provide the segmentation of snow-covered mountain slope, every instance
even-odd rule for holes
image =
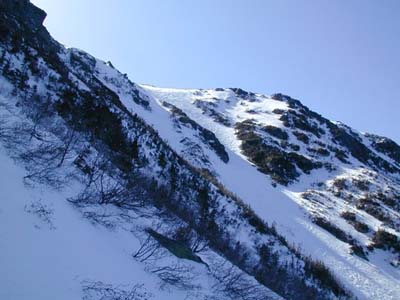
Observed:
[[[276,223],[279,230],[292,242],[299,245],[309,254],[325,262],[360,298],[373,299],[379,298],[395,299],[399,297],[399,248],[398,240],[394,247],[377,245],[377,234],[384,230],[398,238],[400,214],[399,163],[371,146],[368,137],[372,135],[358,133],[340,124],[336,124],[323,119],[323,126],[309,116],[303,120],[312,124],[319,135],[304,129],[308,126],[285,126],[282,115],[290,115],[292,100],[281,95],[267,96],[249,93],[236,89],[195,90],[167,89],[150,86],[141,86],[155,98],[157,103],[168,102],[182,109],[188,116],[215,133],[218,138],[228,150],[230,160],[227,164],[214,162],[219,179],[229,189],[238,195],[247,203],[264,219]],[[260,167],[243,149],[242,127],[237,124],[250,124],[248,132],[258,134],[264,144],[281,149],[283,160],[275,162],[272,159],[270,169]],[[383,162],[383,167],[376,167],[373,161],[362,162],[352,155],[349,150],[336,140],[329,126],[338,131],[350,131],[357,141],[362,141],[365,148]],[[283,164],[291,163],[289,156],[292,150],[310,160],[313,167],[305,171],[296,164],[294,182],[287,186],[275,185],[281,178],[274,180],[274,163],[278,169],[285,168]],[[179,148],[178,140],[167,140],[174,147]],[[337,157],[337,153],[343,154],[346,158]],[[272,149],[268,149],[265,155],[269,155]],[[279,177],[288,173],[278,173]],[[381,141],[390,141],[381,137]],[[261,151],[254,151],[257,156]],[[219,122],[221,118],[227,122]],[[254,164],[259,167],[257,171]]]
[[[42,25],[46,14],[25,0],[0,0],[0,132],[2,180],[1,232],[4,242],[0,248],[2,268],[0,287],[7,299],[45,299],[265,299],[400,299],[400,271],[399,267],[400,147],[391,140],[369,134],[361,134],[342,124],[329,121],[308,109],[298,101],[280,94],[269,96],[233,89],[195,90],[167,89],[135,84],[108,63],[103,62],[78,49],[67,49],[53,40]]]
[[[171,292],[159,290],[157,277],[145,271],[142,265],[132,259],[131,254],[140,244],[127,230],[118,229],[111,231],[104,227],[94,226],[82,218],[81,214],[72,207],[66,199],[76,191],[76,186],[63,193],[43,188],[33,189],[26,187],[22,181],[27,172],[15,165],[11,159],[7,157],[2,148],[0,159],[1,163],[0,184],[1,195],[0,228],[1,299],[80,299],[84,297],[91,299],[91,293],[102,293],[101,288],[113,287],[122,291],[130,292],[137,289],[137,297],[132,299],[150,299],[150,293],[157,299],[184,299],[185,295],[177,291]],[[97,286],[98,291],[89,288]]]

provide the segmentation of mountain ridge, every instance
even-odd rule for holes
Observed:
[[[162,89],[133,83],[111,65],[98,60],[81,50],[64,48],[47,35],[44,27],[32,30],[24,15],[11,13],[6,6],[0,26],[1,40],[2,107],[5,118],[0,131],[0,138],[8,153],[29,172],[24,178],[31,184],[67,189],[69,184],[61,177],[70,172],[69,182],[81,181],[84,188],[68,199],[90,222],[106,227],[121,228],[136,224],[133,239],[148,241],[145,232],[154,232],[151,244],[142,244],[133,257],[145,264],[145,271],[156,275],[173,289],[177,288],[200,293],[194,299],[212,297],[254,299],[284,298],[289,299],[351,299],[355,297],[362,299],[396,299],[398,278],[399,202],[399,146],[384,138],[368,135],[364,136],[345,126],[328,121],[290,97],[279,94],[267,96],[238,89],[190,90]],[[191,273],[180,265],[177,272],[166,275],[149,262],[143,249],[160,250],[154,238],[176,257],[188,255],[189,244],[198,250],[197,240],[205,244],[206,253],[201,255],[210,267],[204,278],[216,282],[211,295],[206,293],[207,288],[195,288],[177,275]],[[212,264],[219,260],[238,268],[237,278],[246,278],[247,286],[228,286]],[[23,124],[14,123],[13,115],[25,120]],[[17,128],[21,134],[17,140],[11,137]],[[103,295],[106,288],[94,284]],[[32,6],[28,1],[20,1],[24,5]],[[172,274],[176,280],[175,285],[171,282]],[[0,5],[13,2],[3,0]],[[116,288],[115,293],[124,293]]]

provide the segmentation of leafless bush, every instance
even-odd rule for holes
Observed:
[[[60,172],[60,168],[66,160],[71,158],[73,146],[79,141],[73,130],[66,129],[61,137],[57,138],[48,133],[38,130],[37,125],[26,121],[10,121],[10,119],[0,122],[0,140],[4,146],[15,160],[23,164],[27,171],[27,175],[24,178],[25,183],[29,185],[40,184],[45,184],[57,189],[61,188],[70,181],[73,177],[72,173],[66,171]]]
[[[2,119],[5,117],[2,115],[0,117],[0,140],[7,139],[5,138],[10,138],[10,137],[6,135],[10,133],[8,131],[7,133],[6,126],[6,120]]]
[[[32,125],[27,122],[19,122],[11,121],[10,115],[1,115],[2,120],[0,122],[0,140],[5,148],[11,153],[19,153],[29,147],[30,137],[30,132]]]
[[[251,280],[248,275],[241,270],[235,266],[228,263],[224,260],[213,264],[211,272],[216,281],[212,288],[215,294],[222,294],[230,299],[245,300],[252,300],[267,299],[269,298],[267,294],[266,289],[261,286],[256,282]]]
[[[34,185],[35,183],[47,185],[57,189],[61,188],[69,182],[73,177],[74,175],[63,172],[58,172],[65,155],[66,149],[60,147],[60,145],[53,143],[41,142],[36,146],[23,152],[16,156],[18,160],[23,162],[28,173],[24,178],[25,183],[29,185]]]
[[[114,286],[110,284],[106,284],[100,281],[83,281],[82,284],[83,296],[83,300],[149,300],[153,296],[145,290],[143,285],[139,284],[136,284],[130,287]]]
[[[92,211],[85,211],[87,212],[83,212],[83,216],[87,219],[89,219],[92,224],[96,224],[101,225],[109,229],[113,229],[116,227],[116,223],[113,215],[108,214],[104,212],[100,213]]]
[[[179,263],[174,263],[174,264],[163,266],[147,266],[146,270],[151,272],[155,274],[163,281],[162,288],[163,288],[169,285],[184,290],[193,290],[199,288],[194,282],[195,275],[192,270],[187,266],[183,264]]]
[[[177,228],[173,234],[173,238],[177,241],[182,243],[186,245],[190,248],[193,253],[200,253],[206,251],[209,247],[209,242],[201,236],[194,231],[190,226],[186,225]]]
[[[52,207],[43,203],[42,203],[40,199],[39,201],[33,202],[28,205],[25,205],[24,210],[29,213],[36,215],[42,222],[48,225],[50,229],[55,229],[55,227],[53,223],[53,219],[54,211]]]
[[[84,190],[79,195],[69,200],[77,205],[84,206],[94,204],[111,204],[121,208],[139,211],[145,205],[144,200],[145,197],[141,197],[140,192],[140,178],[135,178],[135,188],[132,188],[132,178],[124,180],[110,163],[108,159],[100,155],[98,155],[91,164],[84,167],[86,175],[85,179],[86,181]]]
[[[139,237],[140,243],[140,248],[131,256],[139,261],[146,264],[145,270],[157,275],[161,279],[163,283],[160,287],[164,288],[170,285],[183,290],[193,290],[199,287],[193,283],[194,281],[195,275],[191,268],[183,263],[179,262],[174,263],[170,261],[162,263],[163,259],[168,257],[170,254],[167,249],[161,246],[161,244],[148,233],[146,230],[142,237]]]
[[[110,212],[106,209],[101,211],[97,209],[93,211],[91,210],[83,211],[83,216],[87,219],[93,224],[103,226],[109,229],[113,229],[117,227],[117,225],[123,225],[122,221],[131,225],[133,221],[140,217],[135,215],[135,216],[128,211],[123,209],[114,212]]]
[[[135,201],[136,197],[127,187],[126,189],[125,183],[121,179],[115,178],[110,177],[106,172],[107,171],[102,171],[97,177],[92,179],[86,186],[82,192],[77,197],[69,200],[79,205],[96,204],[112,204],[121,207],[133,209],[141,207],[142,205],[140,201]]]
[[[149,234],[145,233],[143,236],[139,237],[140,245],[139,249],[133,254],[132,255],[135,259],[141,262],[145,262],[150,260],[155,261],[159,260],[160,258],[165,257],[165,253],[163,253],[163,250],[158,242]]]

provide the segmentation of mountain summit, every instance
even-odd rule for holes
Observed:
[[[0,0],[0,190],[2,202],[0,209],[0,295],[5,299],[210,299],[289,299],[297,300],[328,299],[400,299],[400,146],[388,138],[357,131],[341,123],[331,121],[312,111],[297,100],[283,94],[263,95],[236,88],[190,89],[161,88],[135,83],[112,66],[78,49],[67,49],[52,38],[42,24],[47,14],[26,0]]]

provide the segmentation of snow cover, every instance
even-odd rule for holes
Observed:
[[[69,189],[64,192],[50,190],[45,188],[39,189],[27,188],[22,181],[25,172],[12,161],[1,148],[0,157],[1,170],[0,175],[0,198],[2,202],[0,210],[0,263],[1,267],[0,278],[0,298],[20,300],[29,299],[82,299],[82,282],[87,281],[101,281],[107,284],[130,287],[136,284],[145,284],[147,290],[156,295],[155,299],[185,299],[185,294],[178,291],[170,292],[158,289],[159,281],[157,277],[143,270],[143,266],[134,260],[131,255],[139,245],[138,241],[127,231],[110,231],[102,227],[95,227],[82,217],[81,213],[73,208],[66,199],[78,191],[78,187]],[[38,203],[50,212],[45,216],[35,213]]]
[[[146,227],[157,224],[157,216],[134,217],[125,222],[120,219],[111,220],[115,226],[97,226],[83,214],[93,209],[107,214],[118,209],[110,205],[87,207],[81,210],[71,204],[67,199],[75,196],[84,188],[76,181],[59,191],[43,185],[28,186],[22,181],[27,172],[9,157],[13,149],[6,151],[0,144],[0,198],[2,202],[0,209],[0,299],[69,299],[102,300],[107,299],[98,294],[88,294],[86,287],[94,285],[129,291],[136,286],[143,296],[133,299],[208,299],[212,296],[219,296],[219,299],[227,299],[222,293],[215,289],[217,283],[207,265],[179,259],[169,253],[156,259],[154,267],[170,266],[178,263],[190,272],[193,289],[185,290],[163,283],[161,279],[149,270],[149,266],[134,259],[133,255],[140,246],[140,233]],[[12,120],[18,110],[15,105],[18,99],[11,95],[12,87],[5,79],[0,76],[0,114],[3,120]],[[242,272],[212,251],[206,251],[202,256],[203,261],[210,264],[221,261],[226,268]],[[263,293],[270,299],[282,299],[276,294],[260,285]],[[242,279],[256,286],[255,279],[244,273]],[[159,109],[160,116],[167,117],[169,112]],[[56,137],[47,132],[46,139]],[[11,112],[4,107],[14,107]],[[143,113],[149,110],[143,109]]]
[[[155,99],[154,106],[163,101],[169,102],[180,108],[190,117],[204,127],[214,132],[218,138],[229,150],[230,161],[226,165],[217,159],[213,159],[213,165],[219,176],[219,180],[229,189],[235,193],[253,208],[262,218],[270,223],[275,221],[279,232],[285,235],[290,242],[301,246],[304,252],[316,259],[322,260],[349,289],[361,299],[400,299],[400,272],[387,264],[385,253],[376,250],[369,262],[350,254],[348,246],[311,222],[300,198],[296,191],[305,191],[310,187],[310,183],[320,181],[329,176],[325,170],[314,171],[300,182],[288,188],[284,187],[272,188],[270,179],[258,171],[244,158],[239,149],[240,143],[234,133],[234,129],[217,123],[194,104],[197,99],[202,98],[209,102],[218,101],[217,109],[226,116],[235,121],[239,121],[250,118],[255,118],[257,122],[283,127],[272,112],[274,108],[287,109],[286,103],[277,101],[265,96],[257,95],[257,101],[241,104],[241,100],[236,99],[231,90],[218,91],[214,90],[191,90],[162,88],[146,85],[141,86]],[[163,135],[164,129],[168,125],[168,120],[162,121],[158,119],[153,125],[168,142],[171,146],[180,149],[179,141],[168,135]],[[257,111],[261,114],[254,115],[247,111]],[[224,102],[228,99],[229,103]]]
[[[100,283],[128,291],[135,287],[147,297],[132,299],[149,299],[172,300],[203,299],[209,295],[215,282],[209,275],[206,266],[188,261],[183,262],[194,276],[191,283],[197,287],[189,291],[163,285],[158,277],[146,270],[145,265],[133,259],[132,254],[136,252],[140,245],[138,240],[132,233],[121,226],[111,230],[101,226],[95,226],[82,216],[82,212],[74,208],[66,199],[76,194],[81,188],[78,183],[62,192],[43,187],[29,188],[21,181],[26,172],[11,160],[2,148],[0,148],[0,161],[2,168],[0,175],[0,198],[2,202],[0,210],[0,263],[1,267],[0,278],[0,298],[18,300],[45,299],[79,299],[92,300],[108,299],[97,296],[92,298],[82,290],[87,284]],[[163,259],[168,266],[178,259],[173,257],[159,258],[159,264]],[[215,253],[203,253],[203,259],[207,262],[209,258],[215,260]],[[265,288],[271,299],[278,300],[283,299]],[[127,228],[145,225],[139,224],[126,223]],[[220,295],[222,299],[227,299]]]
[[[324,262],[347,287],[360,299],[400,300],[400,270],[389,265],[388,252],[375,250],[367,261],[349,253],[349,245],[339,240],[312,222],[309,217],[311,212],[327,212],[323,207],[306,202],[301,196],[303,192],[313,188],[313,184],[323,181],[328,187],[334,178],[351,178],[365,175],[358,161],[352,160],[350,165],[341,165],[333,174],[323,170],[312,171],[311,175],[301,177],[299,182],[288,187],[273,186],[270,178],[256,169],[240,151],[240,141],[236,138],[234,124],[251,118],[258,124],[284,127],[278,115],[273,113],[275,109],[288,110],[287,102],[275,100],[268,96],[255,94],[251,101],[241,98],[231,89],[219,89],[211,90],[159,88],[147,85],[137,85],[106,63],[95,60],[95,75],[102,83],[115,92],[128,110],[137,114],[157,130],[160,135],[171,147],[196,166],[211,168],[221,182],[253,208],[257,214],[270,224],[275,223],[278,230],[289,242],[300,246],[303,252]],[[87,281],[101,282],[123,288],[144,283],[143,288],[151,293],[154,299],[187,299],[187,293],[174,288],[160,289],[160,279],[146,270],[144,265],[134,260],[131,256],[139,246],[138,238],[120,226],[112,230],[99,226],[95,226],[82,217],[82,213],[65,200],[78,193],[83,188],[76,183],[61,192],[42,187],[31,188],[24,185],[22,180],[25,171],[8,157],[4,150],[0,147],[0,198],[2,202],[0,209],[0,298],[9,299],[83,299],[82,287]],[[170,103],[181,109],[201,126],[213,132],[229,153],[229,163],[223,162],[214,151],[202,143],[197,132],[190,128],[177,126],[164,102]],[[325,204],[333,208],[329,218],[357,236],[361,241],[368,242],[366,236],[360,234],[338,217],[338,213],[347,208],[343,201],[326,192],[329,201]],[[204,297],[212,283],[205,267],[192,263],[192,267],[199,275],[197,280],[202,287],[199,291]],[[376,229],[383,224],[362,211],[358,212],[369,227]],[[149,102],[149,108],[134,102],[132,96],[133,89]],[[70,54],[85,55],[81,50],[67,49],[61,56],[65,62]],[[83,90],[89,89],[76,75],[69,73],[69,77]],[[199,145],[200,149],[197,157],[191,157],[187,147],[193,144]],[[242,232],[236,233],[245,244],[249,237]],[[8,94],[6,82],[0,81],[3,95]],[[14,60],[15,69],[22,68],[20,58]],[[39,92],[46,89],[41,82],[29,82],[38,85]],[[223,117],[226,123],[216,121],[213,114]],[[378,175],[377,183],[388,184]],[[272,293],[271,298],[280,299]],[[198,157],[206,158],[205,162]]]

